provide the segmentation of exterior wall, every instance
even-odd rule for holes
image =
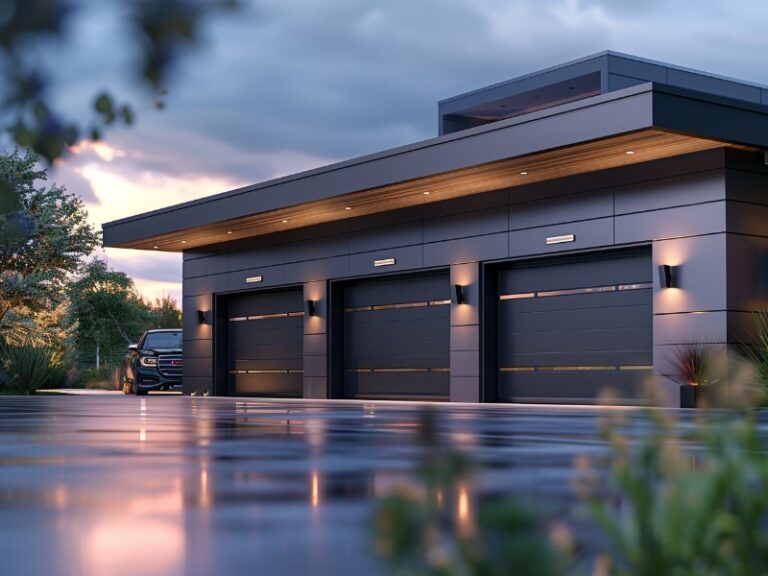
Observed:
[[[761,210],[768,210],[768,200],[759,193],[764,176],[736,167],[734,163],[754,164],[754,159],[743,159],[719,150],[431,204],[422,207],[369,216],[184,253],[185,393],[211,391],[213,354],[211,326],[197,324],[196,309],[212,309],[215,294],[284,285],[304,284],[305,299],[317,300],[317,316],[305,320],[305,397],[328,398],[327,349],[328,317],[327,280],[450,266],[452,283],[466,285],[467,303],[451,307],[451,400],[476,401],[481,399],[480,307],[481,301],[481,262],[653,242],[653,263],[679,265],[680,289],[660,289],[654,272],[654,364],[660,377],[668,373],[668,355],[676,344],[704,340],[721,343],[732,341],[732,327],[744,325],[743,300],[754,298],[747,280],[727,291],[726,256],[741,252],[747,244],[756,255],[768,248],[768,236],[752,235],[745,231],[762,227],[749,202],[757,202]],[[546,246],[546,236],[576,234],[575,243]],[[383,269],[372,266],[375,259],[396,257],[397,264]],[[262,275],[261,284],[247,284],[245,278]],[[668,384],[676,402],[675,386]]]

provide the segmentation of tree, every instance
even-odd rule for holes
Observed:
[[[76,348],[80,359],[94,358],[99,365],[101,358],[118,360],[123,355],[128,344],[135,343],[143,332],[153,322],[153,312],[136,290],[132,279],[124,273],[110,268],[103,260],[93,259],[85,264],[78,278],[71,284],[69,294],[69,323],[72,328]]]
[[[84,135],[95,140],[100,138],[102,129],[118,122],[132,124],[134,116],[131,106],[125,103],[119,104],[106,89],[92,96],[94,117],[90,122],[82,123],[56,111],[49,94],[53,78],[40,64],[39,49],[64,42],[69,21],[76,19],[88,2],[81,0],[0,0],[0,128],[9,129],[18,146],[32,149],[49,162],[65,154],[68,148]],[[131,38],[130,46],[135,53],[137,78],[144,87],[148,88],[158,108],[163,106],[162,98],[167,78],[181,56],[199,43],[203,21],[212,13],[237,7],[237,0],[112,0],[113,8],[123,13],[128,32],[123,38]]]
[[[36,169],[38,157],[32,153],[21,154],[16,150],[9,154],[0,154],[0,180],[15,192],[12,209],[0,215],[0,337],[8,342],[24,338],[51,340],[51,324],[35,321],[44,316],[50,318],[65,303],[68,277],[80,269],[82,258],[92,252],[100,243],[99,233],[87,222],[87,213],[80,198],[58,185],[40,186],[47,178],[46,170]]]
[[[151,313],[152,317],[151,324],[151,328],[168,329],[181,327],[182,317],[181,311],[176,300],[169,294],[161,298],[156,298],[154,302],[151,306]]]

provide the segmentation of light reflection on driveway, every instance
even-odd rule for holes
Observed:
[[[374,499],[409,480],[419,453],[415,445],[419,408],[413,404],[252,400],[158,396],[89,395],[79,396],[0,397],[0,555],[4,560],[4,575],[69,574],[83,576],[243,574],[290,575],[372,575],[389,573],[371,553],[370,520]],[[540,502],[548,514],[564,514],[573,502],[568,485],[574,455],[604,450],[596,432],[598,409],[487,407],[466,405],[436,405],[444,438],[486,466],[474,482],[459,486],[455,494],[438,496],[455,509],[459,529],[472,530],[475,498],[485,493],[515,493]]]

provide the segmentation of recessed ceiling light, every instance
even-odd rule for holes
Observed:
[[[627,156],[628,155],[632,155],[635,154],[635,151],[633,150],[630,150],[626,151]]]
[[[282,223],[288,223],[289,221],[288,219],[284,219],[283,218]]]
[[[527,171],[524,171],[520,172],[520,175],[527,175],[528,173]]]
[[[428,191],[426,191],[422,193],[424,194],[422,195],[429,195],[432,193]]]
[[[186,244],[187,242],[186,240],[182,240],[181,242],[182,244]]]
[[[157,249],[160,247],[156,246],[153,246],[153,249]]]
[[[226,233],[229,235],[233,234],[233,231],[227,231]]]
[[[352,209],[352,208],[348,206],[344,208],[344,209],[348,211]]]

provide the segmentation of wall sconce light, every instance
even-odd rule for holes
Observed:
[[[452,287],[454,288],[453,292],[452,303],[457,304],[461,304],[465,303],[466,298],[465,291],[465,286],[460,285],[456,284]]]
[[[669,288],[678,287],[678,266],[672,266],[664,264],[658,267],[659,272],[660,288]]]
[[[207,311],[202,310],[198,309],[197,312],[197,316],[199,324],[203,325],[208,323],[208,315]]]
[[[316,312],[316,302],[313,300],[305,300],[304,311],[305,316],[315,316]]]

